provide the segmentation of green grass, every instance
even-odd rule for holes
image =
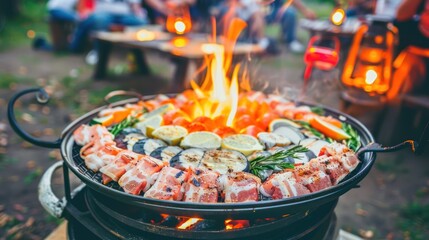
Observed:
[[[408,171],[404,166],[403,161],[403,159],[399,158],[393,159],[383,159],[376,162],[376,168],[382,172],[387,173],[404,173]]]
[[[429,236],[429,204],[421,204],[416,202],[412,202],[407,205],[400,210],[400,216],[398,220],[397,224],[404,234],[404,239],[408,239],[419,240],[427,239],[427,236]]]
[[[10,84],[17,83],[30,82],[30,79],[22,77],[20,77],[13,75],[4,73],[0,73],[0,88],[3,89],[9,88],[12,85]]]
[[[47,36],[48,34],[47,14],[46,7],[46,0],[20,0],[21,12],[20,16],[15,16],[17,17],[11,19],[7,19],[6,25],[4,29],[0,32],[0,52],[9,48],[19,46],[25,44],[31,44],[32,39],[26,36],[29,30],[33,30],[36,34],[36,36]]]

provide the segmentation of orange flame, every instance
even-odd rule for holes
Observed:
[[[223,124],[229,127],[233,125],[235,115],[237,110],[239,89],[238,79],[238,75],[240,68],[239,64],[234,67],[231,79],[228,76],[228,72],[231,66],[232,60],[232,52],[236,41],[241,31],[245,28],[246,24],[243,20],[236,19],[231,20],[231,27],[228,31],[223,45],[215,43],[207,43],[202,45],[201,49],[207,56],[207,73],[201,86],[198,86],[192,79],[191,85],[198,98],[192,113],[192,118],[196,118],[201,116],[205,116],[213,119],[222,115],[227,116]]]
[[[226,220],[225,221],[225,228],[226,230],[239,229],[249,227],[250,225],[248,220],[236,220],[228,219]]]
[[[202,220],[203,219],[197,218],[189,218],[189,219],[177,227],[179,229],[183,229],[181,230],[187,229],[198,222]]]

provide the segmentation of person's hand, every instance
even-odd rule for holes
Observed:
[[[313,20],[317,18],[316,14],[315,13],[315,12],[310,9],[307,8],[303,13],[303,14],[305,18]]]

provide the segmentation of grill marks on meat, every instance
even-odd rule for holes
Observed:
[[[261,184],[261,180],[259,178],[252,174],[244,172],[234,172],[229,174],[221,175],[218,180],[218,187],[221,193],[222,197],[226,203],[243,202],[249,202],[258,201],[259,197],[259,188]]]
[[[212,171],[198,169],[191,171],[188,181],[183,184],[182,190],[184,193],[183,201],[188,202],[211,203],[216,203],[218,199],[217,181],[219,174],[213,171]]]
[[[140,194],[140,192],[144,192],[148,190],[151,185],[156,181],[157,174],[164,166],[163,162],[159,160],[146,155],[141,155],[140,159],[137,161],[136,165],[129,170],[119,179],[118,184],[122,187],[125,192],[136,195]]]
[[[347,176],[347,174],[354,170],[359,163],[359,161],[354,153],[349,149],[341,144],[334,143],[324,147],[321,150],[320,156],[303,165],[297,167],[293,170],[287,170],[270,176],[261,187],[260,190],[263,195],[275,199],[288,198],[286,197],[298,196],[322,190],[328,188],[337,184]]]
[[[144,197],[155,199],[181,201],[183,197],[182,184],[187,180],[189,176],[189,172],[170,167],[164,167],[159,174],[156,181],[153,185],[144,195]]]

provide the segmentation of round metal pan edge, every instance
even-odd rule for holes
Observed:
[[[234,218],[241,217],[245,218],[255,216],[261,217],[265,216],[270,217],[287,213],[301,211],[307,209],[311,209],[338,198],[340,196],[356,186],[369,172],[373,164],[376,157],[375,153],[366,153],[360,159],[361,163],[349,176],[337,185],[327,189],[306,195],[284,199],[262,201],[247,203],[235,203],[231,204],[225,203],[207,204],[149,199],[139,195],[133,195],[111,188],[93,180],[86,175],[82,174],[73,159],[72,150],[74,143],[72,136],[73,131],[82,124],[89,122],[100,111],[108,106],[103,106],[88,113],[79,118],[67,126],[63,132],[61,146],[61,153],[68,167],[89,187],[109,198],[112,198],[127,205],[132,205],[136,207],[158,211],[162,213],[170,214],[179,216],[200,217],[230,217]],[[361,138],[361,141],[364,146],[370,143],[374,142],[374,138],[366,127],[357,120],[348,115],[326,107],[322,107],[327,114],[342,119],[353,126],[358,132]],[[109,106],[118,106],[138,101],[137,97],[115,103]],[[315,106],[317,105],[306,103],[301,103],[310,106]],[[153,96],[146,96],[145,99],[153,98]]]

